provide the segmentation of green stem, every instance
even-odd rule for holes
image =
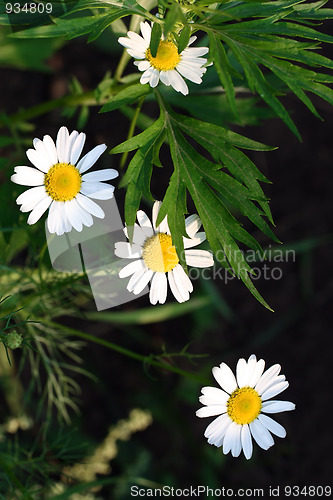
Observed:
[[[139,99],[139,100],[133,116],[130,125],[128,133],[127,140],[131,139],[133,137],[138,117],[140,113],[143,102],[144,102],[145,96],[144,96]],[[127,151],[123,153],[120,161],[120,165],[119,165],[121,169],[125,166],[128,155],[128,151]]]
[[[115,75],[115,79],[118,83],[121,80],[122,76],[123,73],[128,63],[131,58],[127,52],[127,50],[124,50],[121,57],[116,70]]]
[[[157,361],[146,356],[141,355],[135,352],[106,340],[77,330],[52,321],[43,320],[41,322],[49,326],[63,330],[70,334],[91,342],[101,345],[126,356],[141,362],[146,363],[164,370],[167,370],[192,379],[204,384],[207,384],[207,380],[190,372],[185,371],[175,366]]]

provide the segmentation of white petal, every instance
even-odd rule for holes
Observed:
[[[31,163],[42,172],[47,173],[52,164],[49,158],[46,150],[43,144],[43,142],[38,139],[34,139],[34,144],[36,149],[27,149],[26,154]]]
[[[170,86],[171,82],[170,83],[169,72],[167,71],[161,71],[159,76],[162,83],[167,86]]]
[[[137,260],[135,261],[130,263],[120,270],[119,275],[120,278],[124,278],[129,276],[137,272],[138,271],[144,271],[146,268],[144,264],[143,260]]]
[[[160,208],[162,204],[162,202],[160,201],[155,201],[153,205],[152,212],[152,224],[155,231],[156,229],[156,222]]]
[[[140,83],[143,84],[145,84],[149,82],[153,71],[153,68],[150,66],[142,75],[140,79]]]
[[[241,441],[244,454],[244,455],[247,460],[251,458],[253,449],[253,445],[251,435],[249,428],[250,427],[246,424],[242,426],[241,433]]]
[[[232,421],[231,421],[230,417],[226,414],[222,414],[211,422],[207,427],[203,435],[209,440],[210,444],[215,444],[216,440],[224,437],[225,434]]]
[[[261,394],[270,378],[275,377],[280,372],[281,368],[280,364],[275,364],[265,371],[259,380],[255,387],[255,388],[259,394]]]
[[[266,450],[272,446],[273,444],[274,446],[274,441],[270,433],[258,419],[256,419],[251,423],[249,425],[252,436],[257,443],[262,449]]]
[[[188,68],[184,63],[183,65],[179,64],[177,67],[177,70],[181,75],[194,83],[199,84],[202,82],[201,76],[201,72],[196,71],[195,68]]]
[[[197,234],[190,239],[185,237],[183,237],[184,247],[184,249],[186,249],[194,247],[200,244],[204,241],[206,240],[206,236],[205,232],[198,232]]]
[[[44,186],[37,186],[39,187],[34,187],[30,189],[29,189],[23,193],[15,200],[18,205],[22,205],[21,210],[21,211],[26,212],[32,210],[41,199],[45,198],[47,195],[46,191]],[[33,208],[26,208],[30,206]]]
[[[152,277],[154,273],[155,272],[151,270],[147,270],[144,274],[138,281],[133,289],[133,293],[136,295],[142,292],[143,290],[147,285]]]
[[[138,66],[139,71],[146,71],[151,66],[149,61],[145,60],[143,61],[139,61],[137,64],[137,68]]]
[[[145,53],[140,51],[136,50],[127,49],[128,54],[132,57],[136,59],[145,59]],[[125,45],[124,43],[123,45]]]
[[[238,457],[240,454],[242,450],[241,433],[242,427],[241,425],[237,425],[234,431],[233,439],[233,443],[231,449],[231,453],[233,457]]]
[[[237,389],[237,383],[234,375],[232,371],[229,366],[225,363],[221,363],[219,367],[213,367],[212,372],[214,377],[220,386],[229,394],[230,394]]]
[[[68,143],[69,155],[69,159],[70,157],[72,148],[73,148],[75,142],[79,135],[79,132],[75,130],[73,130],[69,136]]]
[[[49,135],[45,135],[43,138],[43,142],[46,149],[48,153],[48,155],[50,159],[51,164],[54,165],[57,163],[58,163],[58,159],[56,147],[53,140],[52,139]]]
[[[57,136],[56,143],[57,155],[60,163],[68,163],[70,158],[69,151],[69,133],[67,128],[63,126],[59,130]]]
[[[258,420],[272,433],[277,436],[283,439],[286,435],[286,431],[284,427],[271,418],[263,414],[258,415]]]
[[[65,202],[59,202],[53,201],[50,208],[47,221],[48,227],[50,233],[55,233],[60,236],[66,232],[71,232],[72,227],[68,220],[65,210]]]
[[[261,394],[262,394],[267,391],[267,390],[272,388],[276,385],[280,383],[285,381],[286,379],[284,375],[280,375],[276,376],[273,376],[266,380],[266,383],[263,383],[261,386]]]
[[[142,35],[148,46],[150,45],[151,35],[151,27],[148,22],[141,22],[140,24],[140,28]]]
[[[11,177],[11,181],[17,184],[28,186],[40,186],[44,184],[44,174],[40,171],[35,168],[24,166],[18,166],[14,168],[15,175],[14,173]]]
[[[159,71],[157,69],[153,69],[150,76],[150,80],[149,82],[151,87],[154,88],[158,85],[159,79]]]
[[[177,264],[172,270],[173,276],[178,289],[184,301],[188,300],[189,299],[189,295],[193,290],[193,286],[190,279],[180,264]]]
[[[274,385],[263,393],[261,396],[262,400],[264,401],[270,399],[284,391],[289,385],[290,384],[286,381],[285,381]]]
[[[201,418],[214,416],[226,413],[226,406],[220,405],[208,405],[210,406],[205,406],[196,411],[196,415]]]
[[[28,224],[31,225],[37,222],[49,207],[52,201],[52,199],[48,196],[48,197],[43,199],[38,203],[30,214],[27,221]]]
[[[113,169],[104,169],[96,171],[85,174],[82,176],[82,180],[86,182],[94,182],[92,183],[110,180],[116,178],[119,174],[117,170]]]
[[[138,46],[137,45],[134,41],[127,37],[119,37],[118,39],[118,43],[120,43],[123,47],[128,48],[134,49]]]
[[[185,49],[181,52],[181,56],[185,55],[189,55],[193,57],[199,57],[204,55],[208,53],[209,49],[206,47],[191,47]]]
[[[72,230],[72,226],[69,221],[66,213],[65,202],[57,202],[53,204],[55,204],[57,208],[57,216],[58,222],[56,226],[56,234],[60,236],[66,232],[70,232]]]
[[[145,233],[147,237],[149,237],[153,236],[154,232],[152,225],[148,217],[144,211],[140,210],[137,213],[137,219],[143,232]]]
[[[127,290],[131,292],[133,292],[133,290],[143,275],[147,272],[146,267],[135,272],[131,277],[127,285]]]
[[[153,277],[151,284],[150,291],[150,302],[154,305],[158,302],[162,304],[165,303],[167,295],[167,279],[165,273],[156,272]]]
[[[185,225],[187,234],[189,238],[191,238],[197,233],[200,228],[202,224],[200,217],[195,214],[190,216],[185,219]]]
[[[178,288],[178,286],[176,285],[174,277],[172,271],[169,271],[168,274],[168,278],[169,284],[171,291],[176,299],[179,303],[180,303],[184,302],[189,299],[184,299]]]
[[[51,234],[57,233],[56,232],[59,218],[58,211],[58,202],[54,201],[53,202],[50,207],[47,222],[48,229]]]
[[[236,446],[240,447],[240,433],[238,427],[240,427],[239,425],[234,422],[232,422],[232,423],[228,428],[223,441],[223,452],[224,454],[228,454],[231,449],[235,446]],[[239,443],[236,443],[238,439]]]
[[[80,193],[94,199],[102,200],[106,200],[112,198],[114,193],[114,186],[113,186],[99,182],[99,183],[82,182],[82,187],[81,185]]]
[[[214,261],[212,253],[208,251],[204,250],[199,250],[194,249],[190,250],[186,250],[185,252],[185,256],[186,262],[188,265],[193,266],[199,268],[204,268],[209,267],[214,265]]]
[[[93,225],[93,221],[94,222],[91,214],[80,206],[76,199],[75,200],[76,204],[80,214],[82,223],[85,226],[90,227]]]
[[[79,232],[83,231],[82,230],[83,223],[80,210],[79,211],[79,206],[75,199],[73,199],[73,200],[65,202],[65,211],[69,221],[73,228],[77,230]]]
[[[165,233],[170,234],[169,226],[168,225],[167,220],[167,216],[163,219],[159,226],[156,226],[156,223],[159,211],[162,204],[162,202],[160,201],[155,201],[153,206],[152,213],[152,222],[154,230],[157,232]]]
[[[136,47],[144,51],[147,49],[147,44],[145,40],[139,34],[132,31],[129,31],[127,34],[128,38],[129,38],[135,42]]]
[[[107,148],[108,147],[104,144],[100,144],[102,145],[99,145],[94,148],[89,152],[78,162],[77,167],[80,173],[82,174],[92,167]]]
[[[77,201],[81,207],[89,213],[95,216],[95,217],[103,219],[105,216],[105,214],[101,207],[96,203],[89,198],[79,193],[78,193],[76,197]]]
[[[223,405],[225,406],[230,396],[224,391],[218,388],[214,387],[204,387],[201,391],[203,395],[199,397],[199,400],[202,404],[207,405],[216,404]]]
[[[257,383],[262,375],[265,366],[265,362],[263,359],[259,359],[261,360],[257,361],[256,365],[253,371],[249,381],[249,385],[250,387],[254,387]]]
[[[141,227],[136,224],[134,226],[132,242],[135,244],[140,246],[141,248],[147,238],[147,236],[146,234]],[[124,233],[128,239],[128,227],[124,228]]]
[[[140,258],[142,255],[142,249],[140,246],[133,244],[132,246],[130,243],[126,242],[116,242],[115,245],[115,250],[114,252],[117,257],[124,258]]]
[[[82,152],[85,142],[86,138],[86,134],[82,133],[80,133],[76,138],[71,148],[70,155],[70,164],[75,165],[79,158]]]
[[[169,75],[170,82],[172,86],[176,91],[180,92],[184,95],[188,95],[188,88],[185,82],[179,73],[175,70],[170,70]]]
[[[295,404],[291,402],[287,401],[282,401],[276,400],[274,401],[267,401],[262,404],[262,411],[265,413],[277,413],[286,411],[290,411],[295,409]]]
[[[248,368],[246,360],[244,358],[240,358],[237,363],[236,370],[236,374],[237,382],[239,387],[243,387],[248,385]]]

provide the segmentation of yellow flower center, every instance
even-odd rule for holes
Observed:
[[[74,165],[65,163],[58,163],[53,165],[45,175],[44,183],[47,194],[55,201],[69,201],[76,197],[80,190],[82,181],[81,176],[78,170]]]
[[[172,244],[171,236],[164,233],[159,233],[146,240],[143,246],[143,260],[148,268],[156,272],[167,272],[173,269],[178,264],[179,260],[175,248]]]
[[[152,56],[149,48],[147,49],[146,54],[146,58],[150,63],[152,67],[160,71],[166,71],[173,70],[177,65],[181,59],[176,46],[173,42],[169,41],[164,41],[160,41],[156,56],[154,57]]]
[[[244,387],[235,390],[231,395],[227,403],[227,412],[230,418],[236,423],[241,425],[248,424],[254,421],[260,413],[262,405],[262,401],[257,391],[250,387]]]

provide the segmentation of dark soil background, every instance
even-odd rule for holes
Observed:
[[[332,455],[332,317],[333,283],[332,267],[333,233],[332,203],[333,109],[321,100],[313,99],[324,121],[317,120],[296,98],[286,98],[285,102],[299,128],[303,141],[299,142],[279,119],[266,120],[261,126],[234,129],[254,139],[280,148],[272,152],[251,154],[259,169],[273,182],[263,188],[271,199],[271,207],[276,226],[275,233],[284,244],[297,250],[294,258],[282,263],[268,262],[270,269],[278,266],[282,271],[281,279],[259,279],[255,285],[276,312],[266,311],[249,293],[241,282],[216,279],[214,285],[220,296],[228,305],[229,315],[215,307],[171,321],[130,329],[84,323],[76,326],[142,353],[160,352],[164,343],[169,352],[176,352],[193,339],[189,352],[210,354],[194,368],[186,361],[179,361],[180,366],[193,371],[205,367],[208,375],[211,367],[225,360],[234,370],[238,357],[247,357],[253,352],[266,360],[266,367],[279,362],[291,387],[277,398],[296,402],[296,411],[278,415],[276,419],[287,428],[287,437],[283,440],[276,438],[276,445],[266,452],[256,447],[252,461],[223,456],[221,451],[206,444],[203,432],[211,419],[197,419],[193,413],[200,405],[195,403],[200,392],[199,384],[189,386],[176,375],[153,370],[153,378],[148,377],[140,364],[94,345],[84,351],[87,367],[97,375],[99,382],[95,383],[82,379],[82,417],[77,422],[93,439],[102,440],[109,426],[127,415],[133,406],[152,409],[154,424],[133,438],[135,448],[148,450],[146,478],[173,486],[182,487],[209,481],[209,487],[264,487],[280,485],[326,485],[332,483],[333,460]],[[53,73],[45,74],[9,69],[0,71],[0,108],[10,114],[49,99],[66,95],[68,75],[75,75],[86,90],[93,88],[102,78],[107,70],[115,70],[115,59],[82,40],[75,40],[63,47],[48,61]],[[104,141],[111,148],[125,139],[127,132],[127,120],[118,112],[99,115],[97,109],[92,109],[85,131],[89,139],[86,148]],[[33,138],[48,133],[54,137],[60,125],[65,124],[71,129],[76,128],[76,119],[66,120],[56,111],[35,120],[36,127]],[[171,168],[170,164],[153,182],[153,193],[157,197],[163,194]],[[119,308],[123,310],[149,306],[148,296]],[[252,226],[249,231],[267,248],[271,243]],[[116,169],[119,158],[105,155],[101,167],[112,164]],[[205,291],[207,284],[203,281],[195,284],[194,297]],[[114,474],[122,472],[122,462],[116,460],[112,466]],[[122,189],[115,195],[121,211],[124,195]],[[125,448],[120,452],[131,461]],[[189,387],[193,394],[187,395]]]

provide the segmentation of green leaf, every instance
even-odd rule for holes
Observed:
[[[177,22],[178,23],[186,24],[186,19],[181,8],[179,4],[173,4],[168,10],[165,16],[165,20],[163,32],[165,39],[168,37],[169,33],[173,31]]]
[[[127,104],[131,104],[132,103],[151,92],[150,85],[135,84],[128,87],[116,94],[101,108],[100,113],[103,113],[115,110]]]
[[[242,51],[230,40],[227,42],[232,49],[237,59],[243,67],[251,90],[257,91],[262,98],[276,113],[285,123],[296,136],[301,139],[299,132],[297,128],[291,119],[288,112],[273,93],[266,80],[262,72],[256,64],[251,59],[247,59]]]
[[[230,108],[234,115],[239,121],[239,117],[236,106],[235,93],[234,87],[231,76],[230,71],[230,65],[227,58],[224,48],[219,38],[213,33],[209,33],[210,45],[210,57],[214,62],[214,66],[218,74],[222,87],[225,89],[228,103]]]
[[[178,53],[181,53],[188,45],[191,34],[191,27],[188,25],[186,25],[182,30],[179,36],[178,43]]]
[[[159,45],[161,40],[162,34],[162,29],[161,24],[157,23],[156,21],[153,25],[151,34],[150,49],[150,50],[152,57],[156,57]]]
[[[129,239],[131,240],[133,233],[133,229],[137,212],[139,208],[141,199],[143,196],[149,199],[153,199],[150,189],[150,181],[152,173],[154,153],[156,149],[156,145],[160,143],[160,138],[164,133],[164,124],[163,115],[161,114],[160,118],[150,127],[141,134],[126,141],[112,150],[111,153],[117,153],[130,151],[134,149],[139,148],[132,159],[125,174],[119,186],[127,186],[127,191],[125,201],[125,219],[128,229]]]

